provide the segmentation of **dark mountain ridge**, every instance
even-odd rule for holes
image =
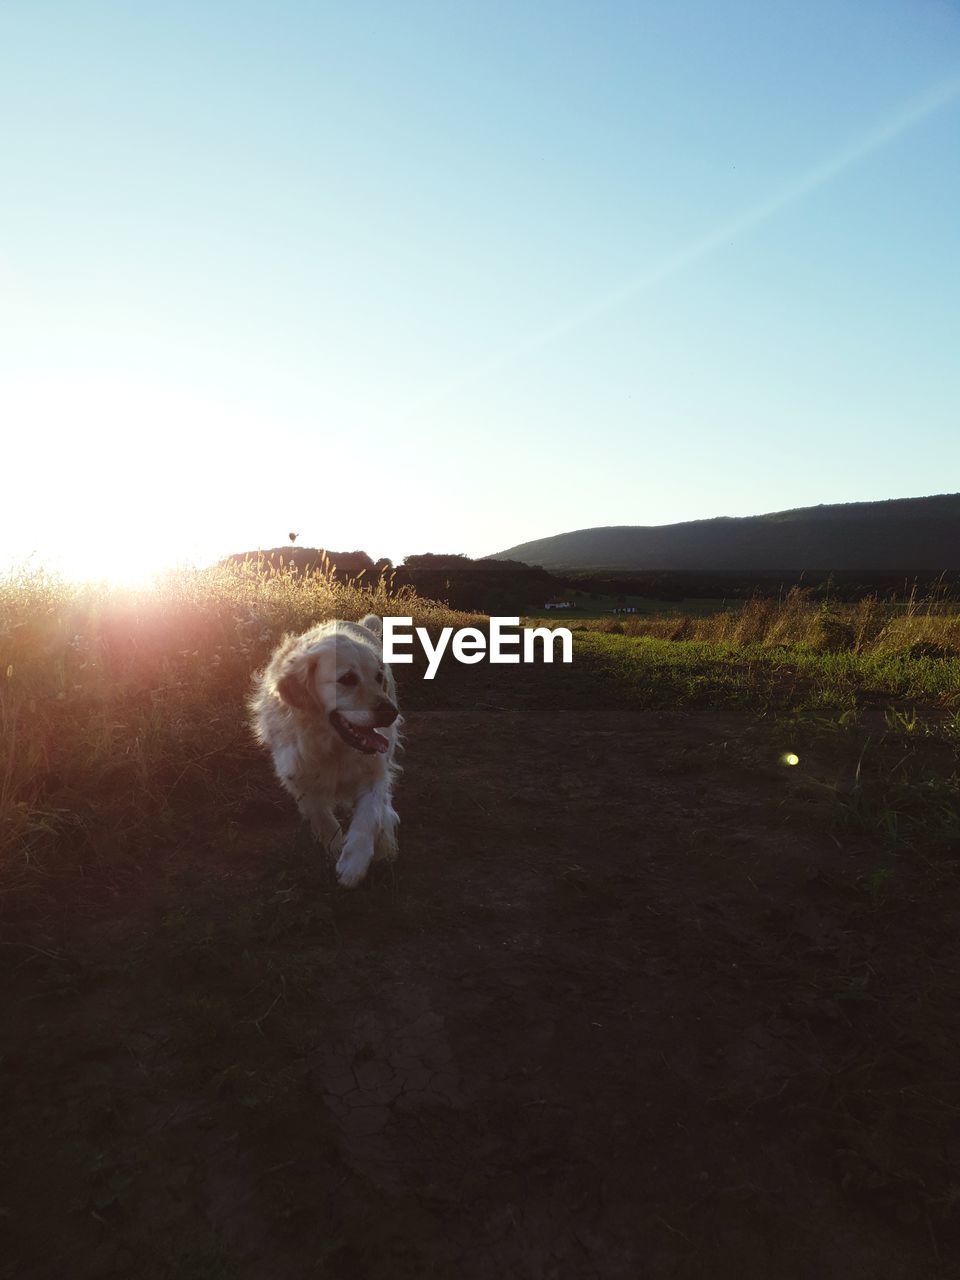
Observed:
[[[930,572],[960,568],[960,493],[926,497],[816,506],[745,517],[719,517],[658,526],[611,526],[578,530],[513,546],[490,558],[517,559],[549,569],[740,571],[839,571],[844,570]]]

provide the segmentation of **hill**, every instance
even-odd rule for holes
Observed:
[[[657,526],[614,526],[582,529],[517,545],[496,554],[493,559],[517,559],[549,569],[692,570],[813,570],[936,571],[960,568],[960,493],[935,496],[810,507],[746,517],[721,517]]]

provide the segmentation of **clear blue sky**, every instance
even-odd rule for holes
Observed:
[[[960,7],[953,0],[633,3],[195,3],[148,4],[6,0],[1,9],[0,409],[5,427],[2,556],[59,551],[70,571],[124,568],[117,541],[153,563],[283,542],[292,528],[304,542],[398,557],[425,549],[478,554],[563,530],[601,524],[648,523],[960,489]]]

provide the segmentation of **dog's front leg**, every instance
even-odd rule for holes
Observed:
[[[340,884],[348,889],[354,887],[365,877],[382,836],[385,806],[393,814],[388,796],[378,787],[361,795],[358,800],[343,845],[343,850],[337,863],[337,873]]]
[[[315,837],[324,847],[331,857],[339,857],[343,846],[343,838],[340,824],[334,815],[328,801],[321,797],[306,794],[299,797],[298,806],[304,817],[309,821]]]

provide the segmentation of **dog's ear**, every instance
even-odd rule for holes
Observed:
[[[382,639],[383,629],[382,619],[378,616],[373,614],[366,614],[359,624],[370,631],[378,637]]]
[[[288,672],[278,680],[276,687],[277,692],[281,699],[289,705],[297,709],[304,710],[311,709],[315,704],[307,687],[307,681],[312,678],[316,665],[316,660],[312,659],[307,665],[301,664]]]

